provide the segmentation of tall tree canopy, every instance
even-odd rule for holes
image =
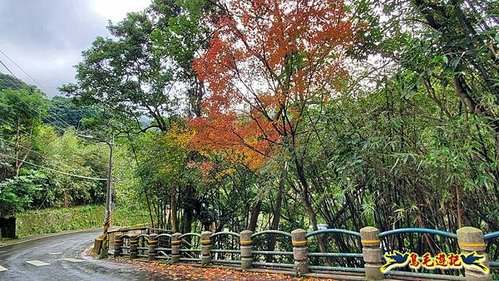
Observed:
[[[142,130],[155,127],[162,131],[167,131],[169,126],[167,118],[188,111],[199,114],[198,103],[202,96],[200,87],[192,70],[191,63],[195,53],[201,47],[199,41],[203,30],[200,26],[200,18],[205,1],[155,1],[150,8],[142,12],[128,14],[124,20],[116,24],[111,24],[108,28],[114,38],[97,38],[90,49],[83,53],[84,60],[77,67],[77,84],[66,85],[61,89],[84,104],[99,104],[108,110],[129,120],[135,120],[135,125]],[[144,125],[143,116],[150,118],[153,123]]]
[[[309,184],[304,174],[304,156],[307,152],[307,137],[299,139],[302,134],[310,134],[310,130],[306,128],[306,123],[310,121],[309,110],[315,107],[319,107],[338,93],[343,82],[349,78],[343,62],[344,54],[352,45],[354,38],[353,27],[347,16],[343,2],[339,1],[227,1],[225,14],[214,20],[215,30],[208,51],[194,63],[199,77],[209,84],[210,94],[203,105],[207,116],[195,119],[193,124],[197,131],[196,145],[203,144],[215,149],[230,147],[240,149],[256,167],[263,165],[263,159],[259,158],[272,156],[272,149],[282,149],[289,152],[291,161],[294,165],[300,183],[303,200],[315,228],[317,228],[317,221],[314,212],[311,208]]]

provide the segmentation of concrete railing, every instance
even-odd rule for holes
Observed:
[[[136,234],[122,233],[114,236],[114,256],[126,256],[154,260],[166,259],[173,263],[192,262],[207,266],[211,264],[220,264],[239,267],[243,269],[258,268],[269,268],[295,272],[301,275],[309,273],[320,273],[335,276],[339,274],[362,276],[369,280],[398,279],[479,280],[492,280],[492,276],[499,273],[499,231],[484,235],[481,230],[470,227],[462,227],[455,233],[423,228],[414,228],[398,229],[381,232],[373,227],[365,227],[358,232],[340,229],[326,229],[308,233],[300,228],[290,232],[268,230],[255,233],[246,229],[240,233],[228,232],[213,233],[206,231],[200,233],[164,233]],[[484,257],[480,264],[483,268],[464,264],[464,268],[446,268],[435,266],[435,269],[410,267],[407,263],[401,267],[383,273],[382,268],[386,261],[384,255],[395,251],[408,253],[413,252],[419,256],[411,261],[419,264],[428,259],[425,254],[435,258],[439,254],[455,254],[466,258],[471,252]]]

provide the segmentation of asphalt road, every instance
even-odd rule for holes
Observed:
[[[134,265],[114,263],[106,260],[96,260],[90,257],[83,255],[84,250],[92,246],[94,238],[98,236],[100,232],[91,231],[91,232],[76,233],[59,235],[22,243],[15,245],[0,247],[0,281],[9,281],[20,280],[24,281],[33,280],[64,281],[97,280],[115,281],[122,280],[160,280],[160,278],[155,276],[148,272],[140,270]]]

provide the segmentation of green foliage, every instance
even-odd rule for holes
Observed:
[[[68,126],[82,130],[88,129],[97,126],[102,110],[95,106],[84,106],[75,104],[71,99],[58,96],[56,96],[51,99],[49,109],[48,107],[47,115],[44,119],[44,123],[57,127],[60,133],[64,133],[60,130],[70,129]]]
[[[61,89],[72,96],[82,104],[99,105],[127,126],[145,130],[155,127],[167,132],[169,126],[165,117],[179,114],[183,112],[181,103],[187,98],[190,112],[200,116],[200,104],[203,93],[192,67],[192,60],[205,41],[207,31],[200,22],[207,3],[203,0],[190,0],[188,1],[154,1],[150,8],[141,13],[129,13],[123,21],[107,27],[115,39],[96,38],[90,49],[84,52],[84,59],[77,67],[77,84],[64,85]],[[151,122],[143,122],[144,114]]]
[[[47,112],[47,108],[53,109],[57,106],[60,110],[50,114],[63,114],[62,104],[70,107],[67,100],[56,98],[55,104],[45,99],[41,93],[24,88],[17,90],[10,89],[0,90],[0,115],[5,116],[0,123],[0,179],[2,203],[2,209],[0,215],[7,216],[24,209],[35,207],[65,206],[83,204],[103,202],[104,194],[104,183],[93,180],[76,179],[68,174],[95,177],[105,177],[107,168],[106,161],[106,150],[94,144],[85,144],[77,138],[74,131],[68,130],[60,136],[55,130],[62,130],[58,122],[55,127],[42,124],[42,119]]]
[[[69,174],[92,177],[106,178],[107,168],[107,160],[108,148],[96,144],[88,143],[77,137],[74,131],[68,130],[61,136],[57,135],[53,127],[45,126],[40,128],[35,144],[44,157],[40,157],[39,163],[45,166],[53,167],[59,171]],[[36,195],[34,205],[38,207],[65,206],[104,202],[105,194],[105,181],[90,180],[77,178],[49,170],[45,172],[50,176],[50,184],[47,185]]]
[[[38,89],[34,86],[26,84],[25,82],[7,74],[0,73],[0,91],[8,88],[16,90],[25,89],[29,89],[29,91],[34,92]]]
[[[82,104],[100,104],[105,110],[132,120],[137,120],[137,126],[141,126],[139,119],[143,113],[155,122],[155,126],[164,131],[168,129],[163,118],[164,114],[171,113],[171,106],[176,102],[174,96],[167,93],[173,90],[175,81],[172,70],[164,59],[152,51],[152,43],[149,37],[153,29],[153,19],[143,12],[141,13],[131,13],[122,21],[115,25],[110,25],[109,30],[116,39],[106,39],[99,37],[94,41],[91,48],[84,52],[84,61],[78,65],[77,70],[78,85],[65,85],[62,90],[72,95]]]
[[[0,132],[6,135],[12,135],[22,133],[30,133],[36,125],[38,125],[42,116],[46,113],[46,107],[47,103],[42,94],[38,91],[32,92],[28,89],[25,88],[17,90],[8,88],[0,91],[0,116],[2,116],[2,121],[0,124]]]
[[[7,179],[0,182],[0,217],[6,217],[11,216],[18,212],[26,210],[30,205],[36,192],[40,190],[40,182],[47,181],[47,177],[42,173],[35,171],[30,171],[30,173],[26,175],[22,175]]]

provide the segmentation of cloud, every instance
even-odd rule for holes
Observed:
[[[114,22],[121,20],[128,12],[133,11],[139,11],[145,9],[150,3],[150,1],[132,0],[133,1],[113,0],[108,0],[104,1],[100,0],[91,0],[91,7],[95,12],[103,17],[108,19]]]
[[[73,67],[81,60],[81,52],[89,47],[97,35],[109,36],[107,29],[108,20],[115,22],[123,18],[127,12],[144,10],[149,4],[151,0],[50,0],[46,1],[32,0],[1,0],[0,6],[0,48],[38,82],[39,86],[50,96],[58,94],[57,88],[63,84],[74,81],[75,71]],[[0,59],[20,78],[29,83],[33,82],[5,57],[0,54]],[[6,73],[6,69],[0,69],[1,72]]]

